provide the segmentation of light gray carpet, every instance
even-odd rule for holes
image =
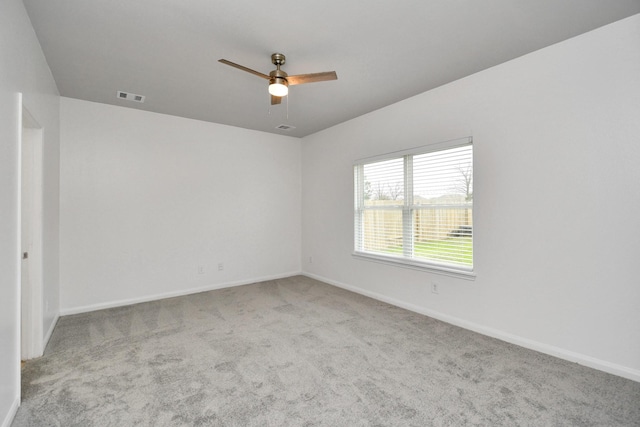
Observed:
[[[12,426],[465,426],[621,426],[640,425],[640,384],[495,340],[301,276],[60,318],[44,357],[27,363],[23,372],[23,403]]]

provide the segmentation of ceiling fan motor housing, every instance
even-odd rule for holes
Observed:
[[[269,77],[270,75],[270,84],[281,84],[287,86],[289,85],[287,79],[288,74],[285,72],[279,69],[270,72]]]
[[[272,77],[270,80],[269,84],[280,84],[288,87],[289,85],[287,80],[283,77]]]

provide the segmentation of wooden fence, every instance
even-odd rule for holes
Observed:
[[[460,235],[470,235],[472,227],[472,208],[431,205],[427,207],[422,207],[413,211],[413,234],[415,242],[438,240],[443,240]],[[402,210],[365,209],[364,214],[364,250],[380,251],[401,246],[403,233],[402,226]]]

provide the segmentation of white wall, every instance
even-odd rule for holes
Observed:
[[[58,212],[59,112],[58,91],[21,0],[3,0],[0,4],[0,426],[8,425],[19,403],[20,393],[20,353],[19,288],[20,284],[19,209],[19,158],[20,152],[19,93],[23,93],[23,103],[43,128],[44,144],[44,249],[44,298],[50,309],[44,316],[44,332],[50,330],[58,311],[58,227],[59,217]]]
[[[640,281],[635,268],[640,252],[640,19],[640,14],[536,52],[377,111],[303,139],[302,266],[304,273],[500,338],[640,381]],[[473,135],[475,154],[474,217],[475,281],[471,281],[359,260],[351,256],[353,237],[352,161],[361,158],[469,135]],[[440,283],[440,294],[430,294],[430,281]]]
[[[300,139],[232,127],[61,97],[61,302],[63,314],[82,311],[294,274],[300,273],[300,191]],[[204,274],[198,274],[198,266],[204,267]],[[223,263],[224,270],[218,271],[218,263]]]

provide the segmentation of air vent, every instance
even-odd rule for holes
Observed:
[[[145,96],[129,93],[122,91],[117,91],[117,98],[136,102],[143,103],[145,99]]]
[[[277,126],[276,125],[276,129],[288,131],[294,129],[295,129],[295,127],[290,125],[282,124]]]

